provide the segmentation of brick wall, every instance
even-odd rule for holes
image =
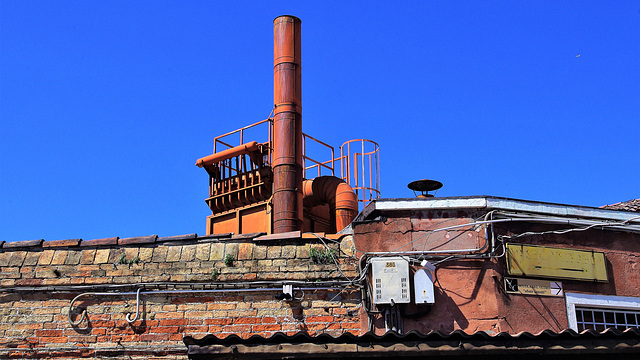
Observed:
[[[311,334],[328,333],[336,336],[345,332],[361,333],[360,292],[353,288],[344,289],[345,277],[353,278],[358,274],[351,236],[325,238],[324,242],[332,249],[341,269],[334,263],[322,264],[310,256],[310,249],[315,248],[322,254],[327,248],[315,236],[259,241],[257,236],[163,238],[151,237],[124,239],[41,241],[4,244],[0,257],[1,278],[0,309],[0,358],[38,358],[49,357],[68,358],[93,356],[173,359],[186,357],[186,348],[182,342],[183,336],[201,337],[211,333],[221,338],[233,334],[243,337],[254,335],[270,336],[277,332],[292,334],[302,330]],[[76,300],[71,310],[72,321],[79,321],[81,312],[86,309],[87,318],[74,327],[69,320],[69,307],[72,299],[84,292],[124,293],[129,295],[85,295]],[[274,298],[280,292],[284,281],[307,289],[294,291],[295,300],[283,301]],[[136,307],[136,291],[142,287],[139,319],[130,324],[126,319],[127,314],[134,318]],[[166,293],[177,290],[190,292]]]

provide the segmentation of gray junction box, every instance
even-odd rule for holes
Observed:
[[[372,268],[372,302],[375,304],[389,304],[410,303],[409,272],[408,261],[401,257],[383,257],[381,258],[373,258],[370,260]]]

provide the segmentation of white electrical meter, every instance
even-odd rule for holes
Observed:
[[[372,268],[372,300],[374,304],[387,304],[410,303],[409,272],[408,261],[400,257],[384,257],[382,258],[373,258],[370,260]]]

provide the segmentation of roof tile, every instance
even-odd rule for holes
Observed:
[[[640,212],[640,199],[633,199],[631,200],[617,203],[609,205],[605,205],[601,208],[612,210],[626,211],[633,212]]]
[[[56,247],[61,247],[78,246],[82,239],[66,239],[64,240],[60,240],[46,241],[42,243],[43,248]]]
[[[36,247],[41,245],[44,241],[43,239],[40,239],[36,240],[19,241],[15,242],[5,242],[2,247],[5,249],[11,248],[32,247]]]
[[[94,246],[104,246],[117,245],[118,243],[119,237],[111,237],[109,238],[94,239],[88,240],[83,240],[80,244],[81,247]]]

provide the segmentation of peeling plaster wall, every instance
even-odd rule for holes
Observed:
[[[508,332],[514,334],[524,331],[535,333],[548,329],[560,332],[568,327],[564,297],[534,296],[505,293],[504,278],[507,274],[505,257],[489,259],[458,259],[444,262],[437,266],[435,277],[435,302],[429,314],[418,319],[404,319],[404,331],[417,330],[424,333],[435,330],[446,332],[461,330],[470,333],[485,331],[489,333]],[[458,228],[446,231],[431,232],[431,230],[482,220],[486,211],[450,211],[442,210],[420,211],[404,211],[396,210],[382,212],[372,215],[379,221],[368,221],[354,225],[354,240],[360,256],[365,249],[378,252],[391,251],[440,250],[467,249],[481,247],[486,243],[485,226]],[[565,292],[573,292],[623,296],[640,296],[640,235],[612,231],[590,230],[557,235],[551,234],[523,237],[513,241],[521,243],[563,248],[593,250],[604,252],[608,263],[609,283],[603,283],[561,279]],[[520,234],[529,231],[539,232],[567,228],[563,227],[525,223],[503,223],[495,226],[496,233],[506,235]],[[375,322],[378,334],[384,333],[384,322],[381,316],[377,316]],[[414,305],[408,305],[405,311],[410,314],[421,310]]]

